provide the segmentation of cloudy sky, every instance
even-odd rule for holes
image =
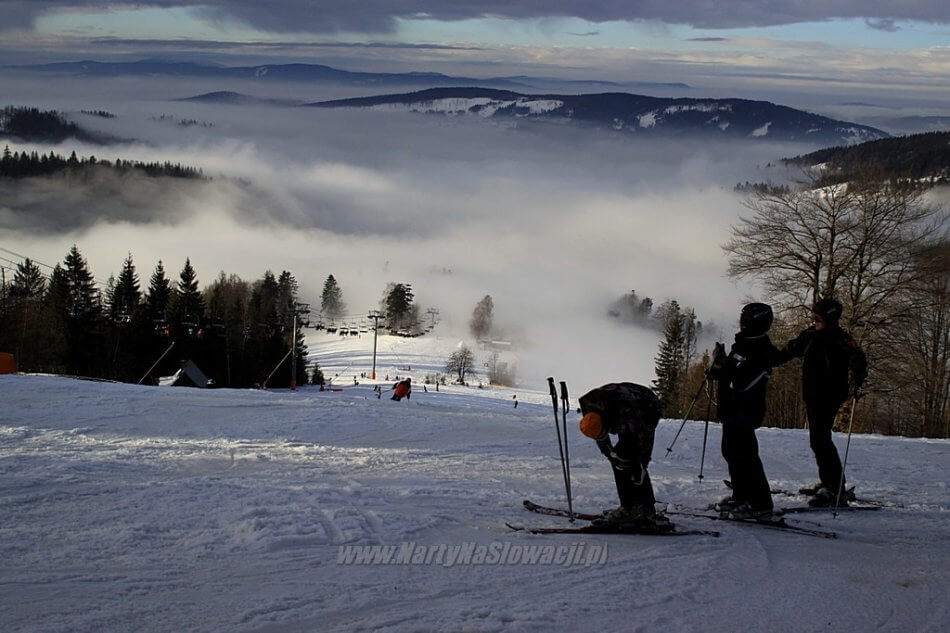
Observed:
[[[268,269],[294,272],[307,300],[316,301],[325,277],[334,273],[355,313],[375,308],[387,281],[412,282],[420,306],[440,308],[447,324],[462,333],[476,301],[491,293],[499,323],[525,331],[538,375],[607,367],[614,378],[650,382],[657,336],[618,329],[603,317],[608,303],[632,289],[659,302],[673,297],[730,336],[738,309],[746,299],[762,299],[752,283],[728,278],[721,245],[744,209],[734,183],[772,179],[769,163],[809,150],[799,146],[638,141],[561,126],[508,127],[485,121],[394,113],[190,104],[173,100],[220,89],[308,101],[353,95],[355,89],[166,78],[97,79],[36,77],[0,70],[3,102],[65,111],[84,125],[126,140],[106,148],[78,144],[34,145],[4,139],[11,149],[180,162],[201,168],[215,179],[205,184],[124,180],[106,175],[86,188],[62,181],[0,183],[0,265],[10,268],[17,252],[54,265],[77,243],[101,281],[116,273],[130,252],[144,281],[160,258],[173,276],[189,256],[206,284],[223,270],[253,281]],[[237,65],[306,61],[359,71],[434,71],[477,78],[520,75],[588,80],[688,83],[692,96],[764,98],[859,122],[862,112],[950,116],[950,6],[945,2],[799,1],[753,2],[573,0],[493,1],[374,0],[326,2],[291,0],[134,1],[0,0],[0,65],[91,59],[103,61],[156,57]],[[106,120],[79,114],[100,108],[118,115]],[[181,118],[214,125],[182,128]]]
[[[814,93],[850,87],[852,92],[936,100],[947,97],[941,87],[950,84],[950,4],[936,0],[875,1],[871,0],[776,0],[710,3],[706,0],[553,0],[460,1],[430,0],[271,0],[263,3],[257,0],[140,0],[122,3],[104,0],[0,0],[1,63],[59,59],[185,55],[223,62],[276,60],[315,61],[357,70],[424,70],[483,76],[526,74],[614,80],[683,81],[705,90],[726,90],[734,95]]]

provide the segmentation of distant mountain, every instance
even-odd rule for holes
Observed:
[[[511,91],[468,87],[464,88],[435,88],[410,93],[346,99],[307,104],[314,107],[335,108],[365,108],[459,115],[466,114],[496,119],[505,118],[529,120],[574,121],[637,135],[703,135],[727,138],[744,138],[774,141],[795,141],[826,145],[850,144],[888,137],[888,133],[875,128],[841,121],[768,102],[737,99],[662,98],[623,93],[568,95],[527,95]]]
[[[464,77],[454,77],[437,73],[375,73],[353,72],[316,64],[285,64],[233,67],[205,65],[189,62],[170,62],[154,60],[144,60],[133,62],[109,62],[81,61],[4,67],[24,71],[96,77],[129,76],[177,76],[234,79],[250,79],[264,81],[290,81],[336,83],[353,85],[410,86],[428,85],[433,86],[466,85],[512,88],[527,88],[525,84],[501,78],[493,79],[480,79]]]
[[[216,91],[190,97],[178,99],[175,101],[193,102],[232,105],[261,105],[292,106],[301,105],[300,101],[285,99],[277,99],[261,98],[230,91]]]
[[[941,183],[950,183],[950,132],[934,132],[877,140],[846,147],[835,147],[821,150],[782,161],[788,164],[822,168],[823,183],[846,182],[860,176],[869,176],[877,180],[902,179],[921,181],[930,180]]]
[[[950,131],[950,116],[907,116],[885,119],[880,119],[879,125],[906,133],[913,133],[937,131]]]
[[[550,84],[568,87],[573,86],[610,88],[618,90],[634,89],[639,90],[687,91],[692,90],[690,85],[680,82],[660,82],[626,81],[621,82],[593,79],[586,80],[550,77],[536,77],[521,75],[517,76],[507,76],[498,78],[524,85]]]

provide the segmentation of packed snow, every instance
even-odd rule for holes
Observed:
[[[835,540],[673,514],[679,528],[718,529],[722,536],[538,535],[510,532],[504,522],[535,526],[568,525],[567,520],[523,511],[522,499],[564,507],[565,496],[551,401],[543,380],[516,388],[424,385],[425,376],[439,371],[456,340],[381,338],[376,360],[383,396],[377,399],[372,379],[372,338],[309,334],[307,344],[334,384],[325,392],[308,385],[295,392],[136,386],[32,375],[0,376],[0,505],[0,631],[17,631],[539,631],[848,631],[941,632],[950,630],[950,493],[947,488],[950,442],[854,435],[847,468],[859,496],[888,504],[880,511],[797,514],[790,522],[837,532]],[[698,478],[705,425],[690,421],[668,456],[666,452],[681,422],[664,419],[658,429],[651,470],[658,500],[697,509],[726,495],[718,425],[710,424],[702,481]],[[608,463],[576,428],[577,414],[567,415],[575,509],[591,512],[617,505]],[[774,488],[796,489],[816,478],[805,430],[763,429],[758,432],[765,467]],[[397,376],[414,378],[411,400],[392,401],[387,392]],[[775,495],[776,506],[802,505],[803,498]],[[570,384],[572,401],[596,384]]]

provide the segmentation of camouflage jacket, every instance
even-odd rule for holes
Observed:
[[[620,441],[628,445],[632,444],[637,447],[638,461],[645,466],[649,462],[652,455],[655,431],[660,417],[660,401],[651,389],[634,383],[625,382],[607,384],[590,391],[579,398],[579,402],[582,413],[595,412],[599,414],[605,431],[619,436]],[[603,453],[610,448],[610,440],[606,437],[597,443]]]

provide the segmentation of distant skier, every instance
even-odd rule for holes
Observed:
[[[814,495],[809,504],[813,506],[834,506],[839,489],[845,491],[841,462],[832,437],[832,428],[839,409],[846,400],[857,397],[867,373],[867,358],[849,333],[838,325],[843,309],[842,304],[833,298],[824,298],[815,303],[812,309],[814,324],[787,343],[783,351],[790,357],[802,357],[802,387],[809,427],[810,445],[817,463],[820,481],[811,486],[803,488],[800,492]],[[848,505],[845,493],[837,505]]]
[[[767,518],[772,514],[773,504],[769,485],[760,456],[755,432],[764,419],[767,384],[772,368],[788,359],[771,342],[767,333],[773,323],[773,312],[769,305],[762,303],[750,303],[743,307],[740,316],[740,329],[727,357],[721,345],[708,376],[718,381],[718,416],[722,424],[721,450],[728,467],[734,493],[716,504],[716,509],[728,513],[734,518]]]
[[[580,432],[596,441],[598,447],[610,462],[621,506],[605,512],[592,523],[632,530],[673,530],[673,525],[665,516],[656,514],[654,493],[647,469],[652,456],[655,432],[660,416],[660,405],[657,396],[649,388],[633,383],[626,382],[606,384],[581,396],[579,402],[583,417],[580,422]],[[616,434],[619,440],[613,445],[608,434]]]
[[[411,378],[407,378],[396,383],[393,387],[393,392],[392,400],[399,401],[404,397],[409,401],[411,394]]]

